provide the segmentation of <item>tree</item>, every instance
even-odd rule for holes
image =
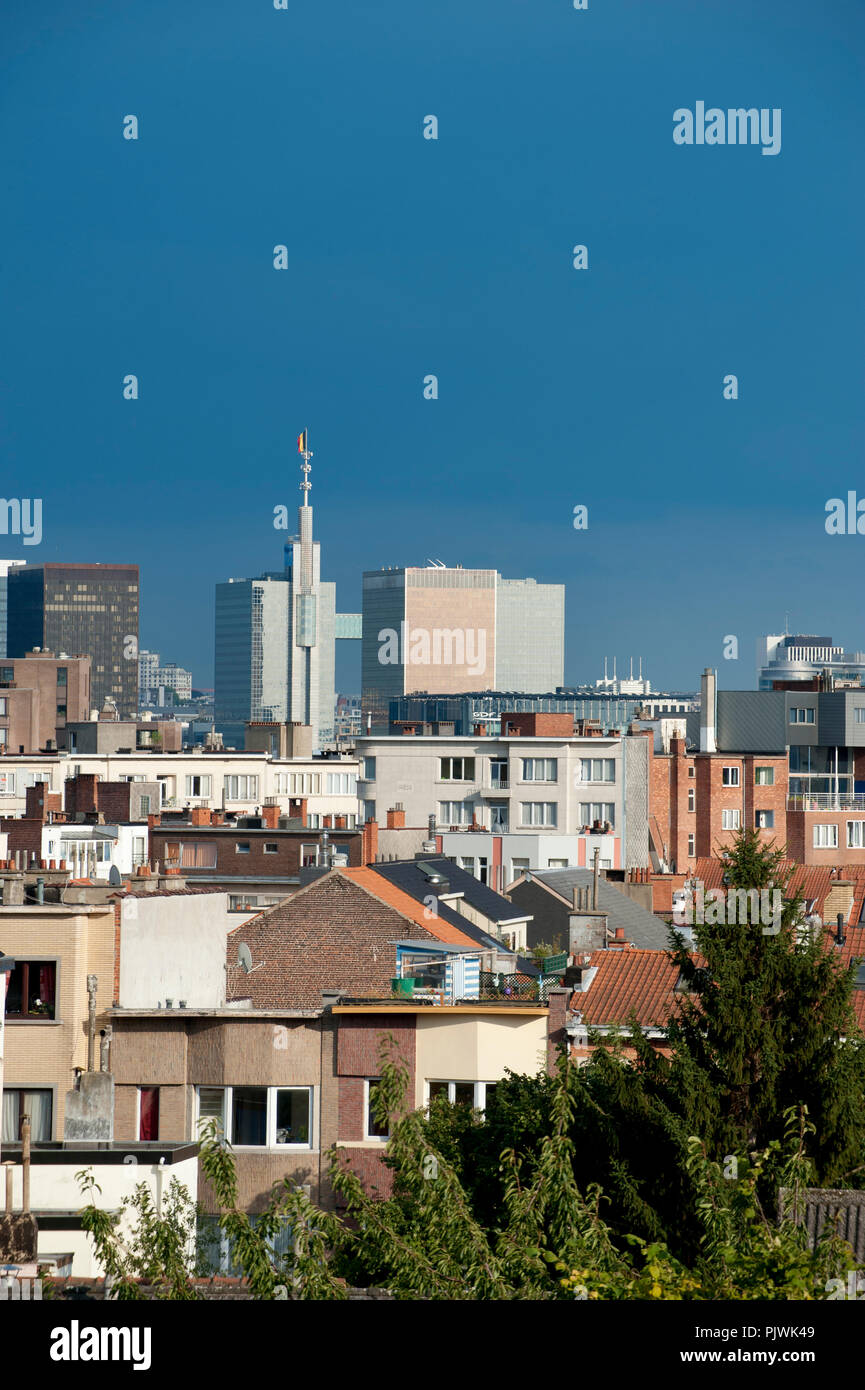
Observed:
[[[726,881],[732,889],[781,891],[784,908],[777,931],[756,920],[695,924],[696,955],[680,933],[672,930],[672,956],[691,995],[683,994],[667,1031],[672,1053],[669,1068],[660,1067],[649,1088],[681,1116],[689,1133],[701,1135],[713,1156],[764,1148],[783,1137],[784,1115],[793,1107],[806,1107],[814,1125],[807,1144],[819,1182],[834,1186],[860,1179],[865,1137],[865,1049],[851,1009],[854,970],[839,961],[823,932],[806,928],[801,895],[788,892],[791,871],[783,866],[783,851],[762,844],[758,831],[745,830],[723,855]]]
[[[123,1201],[119,1220],[97,1204],[101,1191],[90,1168],[75,1174],[83,1196],[89,1199],[81,1212],[82,1227],[91,1235],[97,1257],[117,1299],[126,1300],[143,1298],[141,1284],[154,1286],[154,1299],[191,1300],[200,1297],[191,1282],[196,1270],[196,1242],[197,1208],[185,1185],[172,1178],[163,1196],[160,1211],[155,1206],[147,1183],[137,1184],[132,1195]]]

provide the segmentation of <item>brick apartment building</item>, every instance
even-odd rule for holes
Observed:
[[[30,754],[57,748],[69,721],[89,719],[91,694],[90,685],[91,662],[89,656],[69,656],[64,653],[36,649],[18,658],[6,658],[0,661],[0,753]]]

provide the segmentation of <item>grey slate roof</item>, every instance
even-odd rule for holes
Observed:
[[[374,863],[369,866],[392,883],[419,901],[436,892],[420,866],[429,865],[448,882],[450,892],[462,893],[464,900],[494,924],[522,919],[526,916],[516,905],[484,884],[449,858],[439,855],[430,855],[418,860]],[[462,924],[466,920],[460,916],[459,920]]]
[[[523,915],[513,903],[492,891],[450,860],[440,856],[429,856],[421,860],[372,863],[368,867],[419,902],[432,895],[437,897],[436,887],[432,885],[423,870],[418,868],[419,863],[433,866],[448,882],[450,891],[463,892],[466,900],[489,918],[491,914],[480,903],[492,901],[492,907],[496,914],[494,921],[519,919]],[[437,915],[486,948],[502,949],[501,942],[439,899],[434,909]],[[531,975],[539,973],[532,960],[518,956],[517,965],[520,972]]]
[[[643,949],[669,949],[668,929],[666,923],[642,907],[624,893],[601,877],[598,886],[598,904],[600,909],[608,913],[609,928],[624,927],[626,940]],[[565,898],[572,899],[574,887],[584,888],[593,883],[593,870],[580,868],[562,868],[553,870],[531,871],[531,880],[541,882]]]

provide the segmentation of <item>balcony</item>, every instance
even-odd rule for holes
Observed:
[[[865,795],[844,793],[830,794],[795,794],[787,797],[787,811],[813,811],[817,812],[836,811],[865,811]]]
[[[485,779],[483,783],[478,790],[479,795],[483,797],[496,796],[503,792],[506,793],[510,790],[509,778],[505,777],[494,780]]]

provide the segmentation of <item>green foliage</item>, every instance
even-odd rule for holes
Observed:
[[[81,1212],[82,1227],[91,1235],[97,1257],[118,1300],[142,1299],[141,1284],[153,1285],[155,1299],[176,1300],[195,1300],[198,1295],[191,1281],[195,1271],[195,1239],[197,1210],[186,1187],[173,1177],[162,1197],[161,1212],[156,1211],[148,1184],[137,1184],[132,1195],[123,1201],[118,1218],[99,1206],[97,1200],[101,1192],[91,1169],[83,1169],[75,1175],[83,1197],[89,1199]]]
[[[696,948],[705,963],[696,963],[680,933],[672,932],[673,957],[692,995],[682,994],[678,1016],[667,1029],[673,1055],[668,1069],[659,1068],[652,1091],[683,1119],[687,1131],[702,1135],[710,1152],[722,1154],[744,1149],[765,1148],[783,1137],[784,1115],[793,1106],[806,1106],[814,1125],[807,1144],[819,1182],[832,1186],[846,1183],[865,1158],[865,1050],[855,1024],[851,1002],[853,974],[826,945],[824,934],[804,931],[802,897],[788,893],[790,871],[783,868],[783,851],[763,844],[756,831],[743,831],[722,855],[730,889],[779,889],[784,896],[782,920],[776,934],[749,923],[705,923],[694,927]]]
[[[233,1260],[248,1281],[254,1298],[267,1300],[277,1298],[289,1290],[294,1298],[323,1300],[344,1298],[344,1285],[331,1273],[328,1252],[330,1246],[338,1245],[342,1234],[338,1220],[316,1209],[303,1192],[287,1179],[273,1187],[269,1203],[253,1224],[248,1214],[239,1209],[236,1169],[231,1149],[221,1136],[216,1121],[202,1127],[200,1159],[202,1168],[222,1209],[219,1221],[229,1240]],[[287,1223],[292,1230],[292,1249],[287,1255],[275,1255],[271,1244]]]

